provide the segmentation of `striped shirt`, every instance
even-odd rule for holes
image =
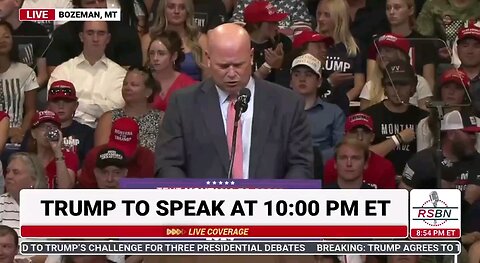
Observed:
[[[0,224],[3,225],[8,226],[12,228],[19,234],[19,206],[16,200],[13,199],[9,193],[5,193],[5,194],[0,195]]]
[[[6,72],[0,74],[0,111],[4,111],[8,113],[10,120],[10,128],[20,127],[23,121],[24,112],[25,92],[27,92],[38,88],[39,86],[36,79],[36,75],[32,68],[22,63],[12,63]]]

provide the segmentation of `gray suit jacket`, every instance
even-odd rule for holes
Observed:
[[[156,177],[169,178],[228,178],[229,155],[227,141],[219,101],[219,96],[213,81],[209,79],[191,87],[177,91],[171,96],[168,107],[158,134],[155,155],[155,171]],[[251,145],[249,171],[249,179],[313,179],[313,151],[310,128],[307,122],[303,100],[296,94],[290,90],[270,82],[255,78],[254,108],[251,139]]]

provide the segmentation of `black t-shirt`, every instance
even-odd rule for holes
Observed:
[[[415,106],[410,105],[406,112],[400,113],[395,113],[390,111],[385,107],[384,102],[380,102],[364,110],[363,112],[373,117],[375,137],[373,144],[376,144],[382,142],[393,135],[407,128],[411,128],[415,131],[420,120],[428,116],[429,113]],[[391,151],[386,157],[388,159],[393,163],[397,174],[401,175],[406,163],[411,157],[411,156],[417,152],[416,141],[414,139],[411,143],[402,145]]]
[[[436,169],[437,165],[435,155],[436,149],[432,147],[423,150],[414,155],[408,162],[406,165],[402,175],[402,181],[409,186],[416,189],[428,189],[437,188],[436,181]],[[476,178],[480,173],[480,154],[476,153],[457,162],[453,162],[442,156],[441,161],[441,169],[442,179],[449,182],[455,182],[457,188],[463,192],[464,192],[468,184],[473,184],[480,185],[480,178]]]
[[[63,148],[64,150],[76,153],[79,159],[81,165],[88,152],[93,148],[94,144],[94,129],[86,125],[79,123],[74,120],[70,126],[61,129],[63,137]],[[28,147],[31,136],[25,136],[21,147],[22,151],[28,151],[27,147]],[[29,131],[25,134],[30,134],[30,129]]]
[[[136,29],[121,22],[110,22],[109,27],[111,38],[110,42],[107,46],[105,53],[107,57],[122,66],[142,66],[142,54],[140,40]],[[67,22],[56,29],[53,34],[53,41],[47,53],[47,64],[50,66],[57,66],[80,54],[83,49],[83,45],[79,37],[79,32],[81,32],[82,26],[82,22]]]
[[[225,22],[227,18],[226,17],[226,9],[223,1],[219,0],[193,0],[195,10],[194,17],[195,22],[199,28],[202,33],[206,33],[208,30],[212,29]]]
[[[406,37],[410,42],[410,46],[409,55],[411,60],[410,63],[414,67],[417,74],[419,75],[423,75],[423,66],[429,64],[434,64],[436,55],[436,51],[431,40],[427,38],[414,30],[411,34]]]
[[[328,185],[322,188],[325,189],[342,189],[344,188],[340,188],[340,187],[337,182],[336,183],[329,185]],[[372,186],[364,182],[363,182],[360,188],[358,189],[374,189],[376,188]]]
[[[328,49],[327,59],[323,68],[323,71],[327,77],[328,76],[333,73],[337,71],[344,73],[353,73],[351,74],[360,73],[365,74],[366,61],[363,55],[360,51],[357,51],[357,55],[353,57],[348,56],[346,46],[342,43],[338,43]],[[336,89],[342,89],[345,93],[354,87],[354,80],[349,81],[342,84],[338,87],[333,87]]]
[[[46,29],[42,25],[32,22],[28,21],[24,21],[17,29],[13,31],[14,45],[17,47],[19,56],[21,62],[26,64],[33,68],[36,63],[36,59],[45,56],[45,50],[47,49],[49,42],[49,35]]]
[[[259,43],[251,42],[252,46],[254,49],[254,58],[253,60],[254,62],[252,71],[255,72],[259,68],[260,68],[265,61],[265,55],[264,51],[269,48],[275,49],[279,43],[283,43],[283,50],[285,55],[290,52],[292,48],[292,43],[290,39],[286,35],[282,34],[278,34],[274,41],[267,41],[263,43]],[[275,82],[276,78],[275,76],[278,70],[273,69],[269,76],[265,79],[269,81]]]
[[[330,103],[335,104],[340,107],[345,114],[345,116],[348,116],[350,111],[350,102],[348,97],[344,91],[340,89],[335,89],[331,87],[327,80],[327,76],[324,74],[321,87],[319,88],[318,93],[319,97],[323,99],[325,101]]]

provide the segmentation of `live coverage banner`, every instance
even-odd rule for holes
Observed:
[[[402,238],[408,237],[409,208],[408,191],[402,189],[378,190],[274,189],[181,189],[122,189],[118,190],[40,189],[26,189],[21,191],[20,224],[22,238],[191,238],[220,237],[251,238]]]

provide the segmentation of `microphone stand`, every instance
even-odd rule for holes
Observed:
[[[226,178],[231,179],[232,177],[233,167],[236,149],[237,133],[238,127],[238,123],[240,119],[242,112],[243,111],[239,110],[236,109],[233,131],[232,143],[230,155],[230,161],[228,173],[228,177]]]
[[[436,138],[436,148],[434,158],[435,167],[436,183],[437,189],[442,189],[442,164],[443,152],[441,136],[441,123],[444,117],[446,108],[456,108],[469,107],[471,104],[464,104],[448,105],[442,102],[431,102],[431,105],[427,104],[427,108],[431,108],[435,109],[438,115],[437,118],[437,131],[430,131],[433,133],[435,132]],[[469,98],[468,92],[466,94]]]
[[[233,167],[236,149],[237,133],[238,128],[238,124],[240,120],[241,114],[245,112],[246,111],[248,107],[248,103],[250,99],[250,93],[248,92],[248,94],[241,95],[236,101],[234,106],[235,110],[235,115],[233,131],[232,142],[230,156],[230,161],[228,173],[228,179],[232,178]],[[245,98],[241,99],[240,97],[243,97],[246,96]],[[245,90],[248,91],[246,88]]]
[[[436,122],[437,120],[438,127],[436,131],[431,131],[436,133],[436,141],[435,161],[434,159],[436,166],[435,170],[437,189],[441,189],[442,185],[442,162],[443,152],[441,138],[441,123],[444,117],[444,106],[438,105],[435,108],[438,114],[437,118]]]

